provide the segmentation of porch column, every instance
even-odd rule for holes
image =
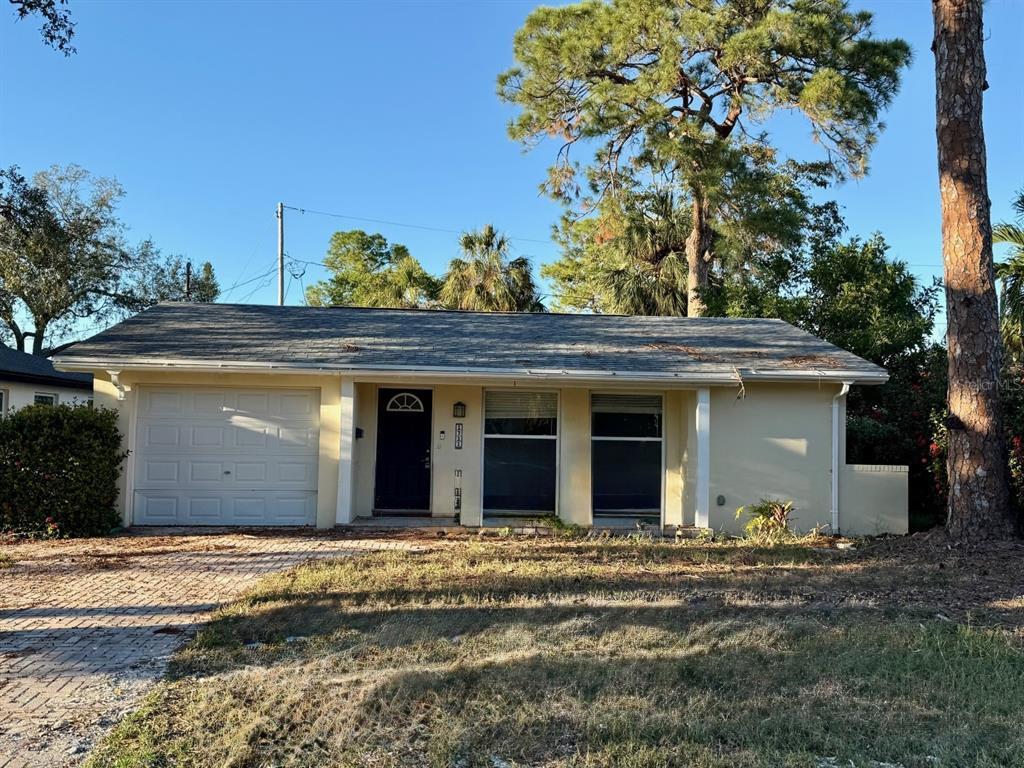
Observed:
[[[710,491],[710,389],[705,387],[697,390],[696,412],[697,464],[696,496],[695,501],[695,527],[709,528]]]
[[[340,387],[340,429],[338,475],[338,489],[336,519],[336,524],[350,524],[353,520],[354,462],[356,396],[354,380],[350,377],[342,377]]]

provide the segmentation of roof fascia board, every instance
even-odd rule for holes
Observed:
[[[499,378],[524,378],[537,380],[580,381],[678,382],[682,383],[731,385],[740,383],[738,379],[769,382],[789,382],[852,381],[859,384],[881,384],[888,380],[888,373],[868,370],[823,370],[765,371],[731,368],[705,373],[654,372],[529,369],[471,368],[388,366],[351,366],[293,363],[269,363],[218,361],[202,361],[153,358],[120,360],[116,361],[85,358],[65,357],[53,361],[59,370],[90,372],[110,368],[152,371],[156,370],[225,373],[284,373],[314,375],[347,374],[363,377],[394,378],[428,377],[451,378],[471,376]]]

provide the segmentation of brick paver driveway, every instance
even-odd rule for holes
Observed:
[[[135,705],[147,688],[164,674],[169,656],[219,604],[237,595],[260,576],[316,558],[346,556],[373,549],[416,547],[415,539],[358,537],[333,532],[320,534],[306,530],[197,531],[152,529],[112,538],[28,543],[0,547],[0,600],[0,767],[73,765],[80,762],[97,738]]]

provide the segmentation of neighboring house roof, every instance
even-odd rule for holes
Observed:
[[[740,378],[844,380],[877,384],[887,379],[885,370],[778,319],[696,318],[539,313],[496,313],[426,310],[290,307],[250,305],[162,303],[62,352],[55,358],[62,368],[177,367],[192,369],[246,370],[259,369],[408,372],[574,379],[610,378],[623,381],[671,378],[683,381],[728,382]]]
[[[45,384],[88,390],[92,389],[92,375],[87,373],[71,373],[56,370],[50,360],[44,357],[23,352],[0,345],[0,381],[14,381]]]

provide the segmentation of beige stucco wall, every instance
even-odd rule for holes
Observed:
[[[57,404],[85,404],[92,395],[87,389],[59,387],[48,384],[38,384],[13,381],[0,380],[0,391],[3,395],[2,404],[4,411],[20,408],[34,404],[34,398],[36,394],[57,394]]]
[[[711,390],[710,421],[710,528],[737,533],[742,531],[744,520],[734,518],[738,507],[755,503],[765,497],[793,500],[796,508],[794,516],[797,527],[803,530],[830,522],[831,458],[831,410],[833,397],[839,390],[838,385],[747,384],[742,398],[737,388],[716,388]],[[718,504],[718,496],[724,496],[724,504]]]
[[[908,466],[867,465],[844,465],[840,473],[840,533],[849,536],[861,536],[885,533],[905,534],[908,530]]]
[[[831,406],[838,384],[747,384],[742,399],[735,387],[712,388],[710,411],[710,527],[740,533],[744,521],[735,519],[736,508],[768,496],[794,500],[799,529],[830,523],[831,463]],[[461,482],[463,525],[481,524],[483,397],[486,386],[509,386],[499,381],[462,384],[426,380],[417,382],[355,383],[354,425],[363,431],[353,444],[352,499],[354,517],[369,517],[373,511],[377,395],[378,387],[431,388],[433,395],[431,513],[441,518],[454,515],[456,482]],[[140,385],[174,386],[316,388],[320,390],[320,455],[318,478],[317,526],[335,525],[338,506],[339,453],[341,441],[340,375],[200,374],[164,371],[122,372],[120,381],[130,389],[122,402],[105,371],[95,371],[95,403],[118,410],[126,450],[135,450],[135,400]],[[570,387],[560,389],[558,512],[567,523],[591,524],[591,479],[590,388]],[[906,472],[885,468],[857,468],[843,465],[840,473],[841,531],[850,535],[906,531]],[[695,418],[696,392],[692,389],[665,391],[665,444],[664,519],[667,526],[694,524],[697,442]],[[131,471],[121,476],[119,504],[126,523],[130,523]],[[462,449],[455,449],[454,402],[466,403]],[[523,389],[546,389],[522,384]]]
[[[557,503],[559,517],[568,524],[587,526],[592,522],[590,390],[581,388],[562,389],[560,397],[559,437],[560,441],[558,462],[559,476]]]
[[[452,517],[455,513],[455,489],[457,481],[461,482],[462,497],[461,522],[466,525],[480,525],[481,474],[482,398],[483,388],[479,386],[432,383],[394,383],[380,384],[361,382],[356,384],[356,426],[362,430],[363,437],[355,441],[355,490],[354,509],[356,517],[369,517],[373,514],[376,451],[376,420],[379,388],[428,389],[432,391],[431,514],[436,517]],[[458,420],[452,416],[455,402],[466,403],[466,417]],[[463,423],[463,448],[455,449],[456,422]],[[462,478],[456,478],[456,470],[461,470]]]
[[[684,509],[686,478],[686,447],[688,439],[687,407],[690,401],[690,393],[682,391],[669,391],[664,394],[664,426],[663,431],[665,466],[664,501],[664,526],[684,525],[685,513]]]

